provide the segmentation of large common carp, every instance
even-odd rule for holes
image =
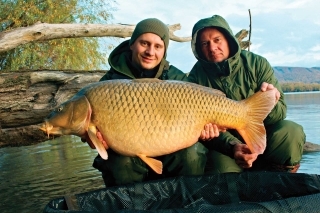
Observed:
[[[221,91],[191,83],[179,81],[163,81],[156,79],[138,79],[134,80],[112,80],[94,83],[83,88],[69,100],[63,103],[52,112],[45,121],[41,129],[49,135],[53,134],[74,135],[87,139],[92,148],[96,148],[102,158],[108,159],[106,148],[110,148],[120,154],[128,156],[138,156],[154,170],[158,173],[162,173],[162,163],[152,157],[168,154],[190,146],[197,142],[201,132],[207,123],[213,123],[223,128],[236,129],[241,135],[252,152],[260,154],[264,152],[266,145],[266,133],[263,122],[265,118],[273,108],[276,102],[274,89],[264,92],[258,92],[243,101],[235,101],[227,98]]]

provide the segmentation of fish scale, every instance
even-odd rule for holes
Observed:
[[[136,79],[134,80],[112,80],[91,84],[81,90],[72,98],[60,106],[63,110],[52,112],[41,129],[49,134],[73,134],[91,141],[97,149],[102,158],[107,158],[106,146],[95,135],[100,132],[108,147],[122,155],[131,156],[138,156],[152,168],[158,170],[154,164],[158,164],[152,157],[168,154],[190,146],[197,142],[201,132],[207,123],[214,123],[223,128],[236,129],[248,145],[252,152],[262,153],[265,148],[266,140],[265,129],[262,122],[272,109],[275,103],[275,91],[259,92],[242,101],[236,101],[226,98],[221,91],[191,83],[179,81],[163,81],[156,79]],[[65,121],[70,115],[74,115],[71,122],[65,126]]]

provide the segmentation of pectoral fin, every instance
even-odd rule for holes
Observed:
[[[98,152],[101,157],[106,160],[108,159],[108,155],[106,150],[104,146],[99,139],[98,140],[96,133],[97,135],[97,128],[93,125],[89,125],[88,130],[88,134],[90,139],[94,145]]]
[[[153,158],[147,157],[146,155],[142,154],[137,154],[138,157],[143,161],[152,169],[158,174],[162,174],[162,171],[163,167],[162,162]]]

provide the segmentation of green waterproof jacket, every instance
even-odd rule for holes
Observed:
[[[123,42],[112,51],[108,60],[109,64],[111,67],[109,71],[99,80],[101,81],[105,80],[118,79],[124,79],[147,78],[157,78],[163,80],[178,80],[187,81],[187,75],[183,72],[175,67],[169,64],[169,63],[164,57],[160,64],[154,71],[150,71],[144,72],[143,70],[139,70],[131,64],[131,51],[129,45],[129,39]]]
[[[269,125],[281,120],[285,119],[287,108],[284,99],[284,95],[278,81],[275,76],[273,69],[267,60],[264,58],[251,52],[241,49],[236,38],[233,34],[227,22],[220,16],[215,15],[212,17],[200,20],[194,27],[192,33],[192,39],[191,44],[193,52],[198,61],[195,64],[188,77],[189,81],[205,86],[214,88],[220,90],[225,93],[228,98],[235,100],[241,100],[246,98],[259,91],[262,83],[265,82],[272,84],[280,91],[281,96],[279,101],[264,121],[264,125]],[[201,56],[201,52],[197,50],[196,41],[197,43],[197,32],[206,27],[216,27],[223,33],[228,41],[230,52],[230,56],[226,61],[217,63],[207,61]],[[220,134],[218,140],[215,140],[214,149],[215,149],[232,157],[231,144],[242,142],[239,135],[232,131],[228,131]]]

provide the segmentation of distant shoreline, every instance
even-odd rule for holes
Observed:
[[[320,91],[298,91],[296,92],[284,92],[284,94],[292,94],[301,93],[299,94],[306,93],[320,93]]]
[[[320,83],[311,83],[293,82],[280,82],[280,86],[281,86],[283,92],[305,92],[320,91]]]

